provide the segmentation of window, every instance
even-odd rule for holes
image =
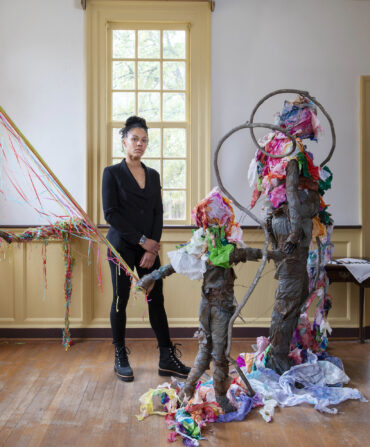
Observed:
[[[113,23],[108,26],[108,104],[108,125],[111,138],[108,144],[111,151],[113,163],[120,162],[123,155],[121,139],[119,132],[123,122],[131,115],[135,114],[146,118],[149,128],[149,144],[143,160],[145,164],[155,169],[161,174],[164,210],[164,219],[174,221],[187,221],[188,161],[188,151],[187,147],[189,123],[188,112],[189,108],[188,79],[188,29],[187,25],[162,26],[155,24],[138,24],[135,29],[130,25]]]
[[[165,225],[186,225],[191,223],[191,208],[209,192],[211,181],[210,122],[210,11],[208,3],[148,1],[144,2],[124,1],[88,0],[86,12],[87,64],[87,89],[88,195],[87,199],[89,215],[100,224],[105,223],[101,205],[101,178],[104,167],[122,160],[123,154],[118,131],[128,116],[135,114],[146,118],[149,128],[149,144],[143,162],[161,172]]]

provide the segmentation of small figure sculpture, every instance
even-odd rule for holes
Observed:
[[[168,253],[171,263],[152,273],[142,278],[138,285],[148,290],[154,281],[176,272],[185,274],[192,279],[199,279],[203,277],[202,292],[202,297],[199,310],[199,323],[200,327],[197,334],[199,341],[199,347],[197,355],[182,392],[182,397],[188,400],[193,396],[197,384],[200,378],[213,360],[213,384],[217,401],[225,412],[236,411],[226,396],[231,380],[229,376],[229,364],[225,355],[229,322],[236,309],[236,300],[234,294],[234,282],[236,275],[231,265],[248,260],[256,261],[262,257],[262,250],[253,248],[236,248],[236,242],[244,246],[241,229],[234,221],[234,213],[230,201],[215,188],[206,198],[197,205],[193,211],[193,219],[196,225],[202,227],[195,231],[190,242],[176,251]],[[269,252],[269,257],[282,258],[280,253]]]

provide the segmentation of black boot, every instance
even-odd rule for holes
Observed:
[[[129,350],[124,346],[115,346],[115,359],[114,370],[116,374],[119,379],[126,382],[130,382],[134,380],[133,370],[131,369],[128,358]]]
[[[179,359],[182,355],[181,351],[176,347],[180,344],[171,344],[172,345],[165,347],[159,347],[160,351],[159,369],[158,372],[160,376],[172,376],[186,379],[191,369],[191,368],[184,365]]]

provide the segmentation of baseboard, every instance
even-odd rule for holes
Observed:
[[[56,328],[0,328],[0,338],[46,338],[60,338],[62,335],[62,329]],[[72,328],[71,331],[72,338],[111,338],[111,328]],[[255,338],[259,336],[268,336],[269,328],[253,327],[238,327],[233,329],[233,337],[238,338]],[[329,339],[357,339],[359,334],[358,328],[334,328]],[[141,338],[154,339],[154,334],[151,328],[128,328],[126,331],[126,338],[136,339]],[[187,328],[171,328],[170,331],[171,338],[192,338],[197,328]],[[364,339],[370,339],[370,325],[364,328]]]

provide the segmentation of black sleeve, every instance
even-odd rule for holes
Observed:
[[[152,233],[152,237],[155,241],[160,242],[163,226],[163,205],[162,200],[160,183],[159,174],[157,174],[157,180],[159,184],[158,192],[156,198],[156,202],[154,210],[153,222]]]
[[[103,173],[102,188],[103,207],[105,220],[119,232],[124,240],[132,244],[138,244],[139,241],[142,234],[135,230],[134,226],[124,217],[120,211],[117,200],[118,196],[117,185],[109,169],[105,168]]]

